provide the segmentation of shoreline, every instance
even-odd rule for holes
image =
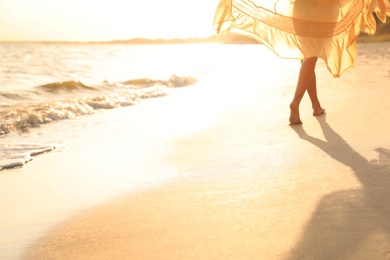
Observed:
[[[212,82],[186,89],[180,93],[134,107],[101,113],[94,121],[77,120],[49,126],[69,129],[65,136],[73,141],[61,151],[42,155],[25,168],[13,171],[1,176],[4,196],[0,201],[2,208],[7,209],[7,222],[2,218],[1,229],[7,228],[8,239],[0,240],[0,254],[7,259],[41,259],[56,255],[56,259],[122,258],[199,259],[225,258],[270,259],[367,259],[387,259],[390,242],[390,208],[388,204],[390,181],[390,123],[386,112],[390,108],[387,99],[390,91],[387,87],[388,76],[378,69],[375,60],[363,60],[344,76],[335,81],[321,63],[318,68],[319,93],[328,114],[317,118],[312,116],[308,97],[303,99],[301,117],[304,126],[288,127],[288,107],[296,77],[296,71],[286,68],[280,71],[286,78],[278,80],[274,75],[254,76],[250,70],[247,75],[232,75],[212,93],[204,92]],[[134,180],[135,172],[149,172],[149,178]],[[108,119],[123,122],[120,128],[113,128]],[[265,84],[272,84],[272,88],[256,88]],[[196,98],[204,97],[201,106]],[[234,90],[237,85],[241,86],[240,93]],[[247,82],[241,80],[250,74]]]

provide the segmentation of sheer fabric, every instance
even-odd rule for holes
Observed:
[[[302,59],[312,57],[318,57],[324,60],[329,70],[335,77],[339,77],[347,68],[353,66],[357,51],[356,40],[361,31],[370,35],[376,32],[376,23],[372,12],[375,12],[380,20],[385,23],[386,16],[390,16],[390,7],[389,0],[221,0],[215,12],[214,23],[218,35],[233,33],[239,34],[253,38],[264,44],[282,58]]]

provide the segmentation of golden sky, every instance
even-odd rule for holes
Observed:
[[[138,38],[172,38],[205,37],[213,35],[213,14],[220,0],[197,0],[192,2],[184,0],[94,0],[0,0],[0,41],[62,41],[93,41]]]

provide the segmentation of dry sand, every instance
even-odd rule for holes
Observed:
[[[55,198],[46,203],[54,208],[47,214],[36,214],[33,219],[22,215],[20,222],[12,219],[8,220],[20,234],[13,233],[14,242],[8,242],[8,256],[12,257],[11,248],[22,251],[24,259],[390,259],[390,120],[388,114],[390,107],[389,68],[380,69],[375,61],[368,64],[363,60],[339,79],[332,79],[321,63],[318,69],[319,94],[328,114],[316,118],[312,116],[308,96],[304,97],[301,115],[303,126],[288,126],[288,106],[296,83],[295,71],[288,75],[288,81],[273,82],[275,87],[269,90],[251,90],[257,84],[264,84],[261,78],[248,84],[240,97],[221,97],[225,102],[215,102],[216,95],[198,105],[198,113],[185,112],[189,117],[183,118],[173,113],[168,117],[178,124],[171,124],[167,132],[172,134],[169,138],[156,136],[140,156],[144,170],[165,176],[175,176],[169,182],[118,196],[109,192],[117,183],[108,186],[100,195],[107,200],[88,200],[84,203],[76,200],[83,192]],[[78,160],[65,152],[44,155],[21,171],[23,175],[51,171],[60,163],[64,165],[55,176],[70,174],[72,170],[78,172],[90,171],[102,181],[111,177],[124,180],[134,163],[124,164],[128,157],[118,158],[113,155],[129,146],[112,138],[111,142],[103,141],[103,145],[112,147],[103,155],[85,155],[97,147],[92,145],[78,152]],[[173,134],[178,125],[196,121],[196,116],[203,117],[214,111],[214,124],[189,134]],[[72,191],[75,181],[98,197],[99,190],[91,177],[84,180],[65,181],[61,184],[57,177],[55,188]],[[17,244],[25,229],[45,221],[53,215],[52,224],[39,229],[41,233],[27,244]],[[62,215],[53,213],[64,198],[70,198]],[[28,201],[24,198],[18,206],[20,213],[28,214]],[[188,109],[185,104],[192,106],[194,92],[186,99],[182,97],[182,110]],[[104,167],[95,159],[105,156],[115,161]],[[96,167],[82,165],[80,160],[95,160]],[[42,173],[38,178],[48,178],[49,174]],[[10,205],[16,201],[9,197]],[[169,123],[162,121],[161,127]],[[115,136],[123,137],[125,133]],[[232,81],[232,85],[240,83]]]

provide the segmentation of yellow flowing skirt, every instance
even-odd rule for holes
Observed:
[[[347,68],[353,66],[357,53],[356,39],[361,31],[370,35],[376,32],[376,23],[373,13],[385,24],[386,16],[390,16],[390,7],[389,0],[221,0],[215,12],[214,23],[218,36],[230,33],[234,33],[250,37],[264,44],[282,58],[303,59],[311,57],[318,57],[324,60],[329,70],[335,77],[339,77]]]

